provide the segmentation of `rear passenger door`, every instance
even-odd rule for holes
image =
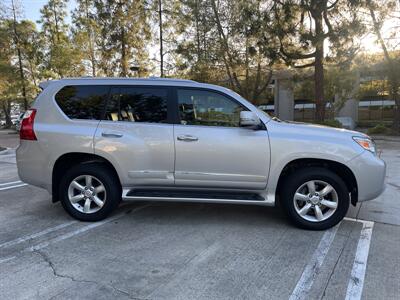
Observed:
[[[106,106],[103,120],[99,124],[95,136],[95,153],[107,158],[119,171],[122,186],[138,186],[155,185],[166,186],[174,184],[174,154],[173,127],[168,107],[170,92],[169,88],[146,86],[120,86],[111,88],[110,95]]]

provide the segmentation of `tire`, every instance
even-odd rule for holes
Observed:
[[[112,171],[107,167],[100,163],[82,163],[74,166],[67,170],[61,180],[59,193],[62,205],[68,214],[77,219],[83,221],[99,221],[104,219],[117,207],[121,200],[121,187],[119,182]],[[92,186],[92,189],[87,188]]]
[[[339,223],[345,216],[349,207],[350,199],[347,187],[343,180],[335,173],[327,169],[316,167],[310,167],[297,170],[285,178],[280,193],[282,208],[292,223],[301,228],[312,230],[324,230],[332,227]]]

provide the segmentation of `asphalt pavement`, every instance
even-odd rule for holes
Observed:
[[[330,230],[317,232],[297,229],[291,225],[277,208],[233,205],[124,202],[111,217],[101,222],[87,223],[74,220],[65,213],[59,203],[53,204],[47,191],[20,182],[16,170],[15,153],[12,149],[0,155],[0,299],[263,299],[399,299],[400,291],[400,140],[379,140],[378,144],[388,165],[387,189],[378,199],[360,204],[350,210],[346,219]],[[18,143],[17,136],[0,132],[0,144],[15,148]]]

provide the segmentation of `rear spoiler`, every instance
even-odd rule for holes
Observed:
[[[58,81],[59,80],[50,80],[46,81],[39,83],[39,88],[42,90],[44,90],[50,85],[54,82]]]

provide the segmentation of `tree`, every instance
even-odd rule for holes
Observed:
[[[209,1],[199,0],[188,0],[183,2],[181,9],[180,18],[184,28],[181,34],[182,35],[177,44],[175,52],[177,56],[175,63],[176,67],[176,74],[181,77],[188,77],[203,82],[218,82],[218,79],[226,76],[225,71],[222,71],[220,57],[217,48],[217,35],[213,20],[213,13]]]
[[[400,6],[400,2],[389,0],[384,2],[377,0],[366,0],[366,7],[369,13],[371,20],[371,26],[378,42],[382,49],[387,69],[387,76],[389,84],[390,95],[396,104],[395,115],[393,125],[395,131],[400,133],[400,59],[399,55],[396,56],[390,52],[388,42],[384,38],[382,32],[382,27],[385,21],[390,15],[390,13],[396,10],[399,11]]]
[[[139,68],[139,75],[142,75],[147,68],[148,58],[148,53],[146,50],[146,46],[151,37],[148,21],[148,12],[145,5],[145,0],[95,0],[94,3],[96,10],[96,21],[100,28],[102,57],[100,65],[106,75],[113,75],[116,69],[119,76],[125,77],[131,75],[131,67],[136,64]]]
[[[182,5],[180,1],[172,0],[167,1],[159,0],[155,0],[149,5],[149,10],[156,13],[153,18],[154,22],[158,24],[158,32],[157,43],[159,47],[159,60],[160,76],[163,77],[176,66],[174,66],[173,48],[178,43],[177,39],[182,33],[186,24],[185,19],[181,13]]]
[[[177,50],[186,60],[191,73],[195,72],[196,77],[204,81],[225,84],[253,102],[259,101],[261,95],[265,94],[272,77],[272,68],[277,61],[276,50],[270,51],[277,46],[270,38],[270,32],[267,26],[272,19],[265,20],[272,7],[272,1],[217,1],[213,0],[207,1],[193,0],[186,2],[186,15],[194,17],[188,22],[185,40],[180,44]]]
[[[9,29],[4,20],[0,20],[0,107],[5,117],[6,125],[8,128],[12,125],[10,113],[11,115],[10,84],[16,79],[15,76],[16,73],[14,68],[12,67],[10,63],[12,56],[12,54],[10,50],[11,46],[11,41],[8,28]]]
[[[2,85],[3,95],[3,111],[7,117],[9,111],[4,111],[11,107],[11,102],[21,102],[25,111],[28,107],[35,92],[35,87],[32,83],[31,79],[35,79],[37,67],[32,59],[32,55],[36,55],[41,52],[37,47],[37,32],[34,23],[24,20],[19,21],[18,18],[21,12],[17,2],[13,0],[8,8],[4,8],[4,13],[1,20],[2,37],[4,40],[2,43],[3,50],[1,54],[2,60],[1,75],[4,81]]]
[[[68,27],[65,22],[65,18],[67,14],[66,9],[67,0],[51,0],[40,10],[41,14],[41,18],[38,22],[43,25],[41,34],[43,42],[46,48],[45,57],[45,67],[47,71],[46,77],[50,77],[78,76],[85,72],[81,62],[81,55],[80,51],[71,41],[68,35]]]
[[[22,93],[24,108],[26,111],[28,108],[28,101],[26,93],[26,83],[25,76],[23,68],[22,59],[21,47],[21,43],[18,29],[17,28],[17,9],[14,0],[11,1],[12,15],[13,16],[12,23],[13,35],[12,35],[14,43],[15,48],[17,53],[18,63],[18,67],[19,71],[20,81],[22,89]]]
[[[77,0],[77,7],[74,11],[72,20],[74,25],[73,35],[74,33],[74,39],[79,46],[83,55],[83,59],[90,62],[90,67],[92,76],[95,77],[98,72],[98,58],[100,54],[98,50],[98,46],[100,31],[100,29],[96,21],[96,14],[94,2],[96,2],[92,0]]]
[[[355,42],[354,37],[362,34],[363,30],[362,20],[358,12],[360,5],[359,1],[355,0],[350,1],[326,0],[289,0],[285,1],[275,0],[274,10],[275,24],[275,31],[280,43],[280,56],[290,65],[299,68],[314,67],[314,85],[316,108],[316,121],[323,121],[325,116],[324,77],[324,64],[328,62],[335,62],[335,64],[342,64],[349,63],[354,57],[359,46]],[[328,48],[328,52],[324,51]]]

